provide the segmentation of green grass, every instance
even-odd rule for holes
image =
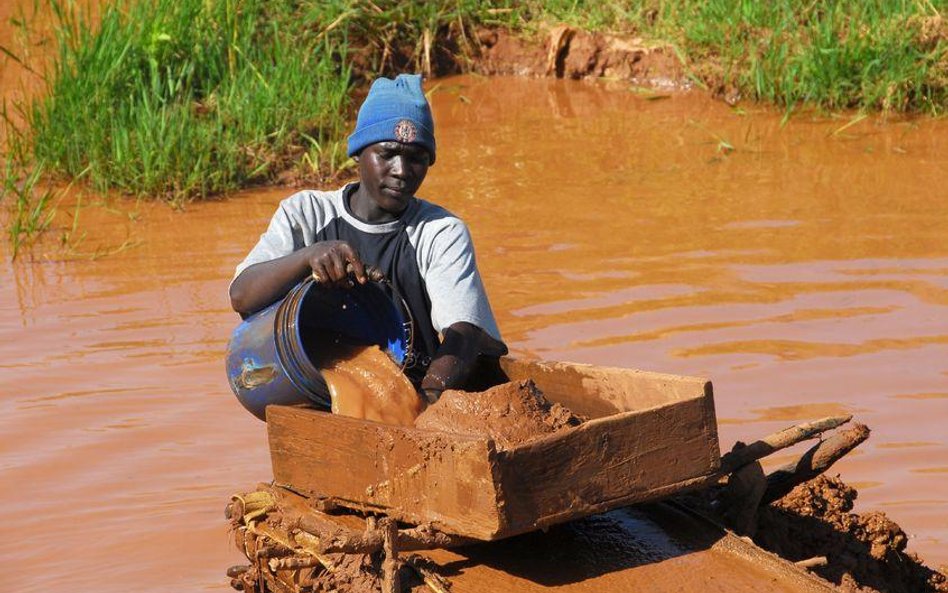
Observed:
[[[17,130],[3,112],[9,134],[4,192],[15,213],[12,237],[26,238],[48,226],[40,179],[84,177],[94,188],[181,202],[272,180],[287,169],[317,181],[348,166],[344,142],[354,110],[353,97],[375,74],[409,70],[428,72],[448,53],[463,61],[476,55],[475,26],[498,25],[529,33],[560,21],[589,29],[620,32],[673,46],[693,75],[711,89],[737,89],[745,96],[793,108],[803,104],[825,108],[942,113],[948,105],[948,25],[943,17],[948,1],[722,0],[537,1],[533,0],[120,0],[107,4],[96,18],[84,13],[71,0],[37,0],[55,19],[57,55],[45,73],[49,92],[18,108],[28,124]],[[0,48],[10,60],[16,48]]]
[[[348,70],[339,64],[346,42],[300,26],[291,29],[293,18],[281,3],[250,0],[129,2],[108,6],[94,30],[89,17],[55,0],[51,5],[56,12],[59,53],[49,77],[49,93],[35,102],[28,114],[33,158],[70,177],[88,169],[88,178],[95,188],[164,197],[173,201],[210,195],[263,180],[283,168],[286,160],[314,143],[331,147],[343,134],[348,88]]]
[[[491,8],[504,3],[466,0],[452,2],[321,0],[121,0],[107,4],[97,20],[67,0],[45,0],[44,9],[54,13],[58,53],[47,75],[48,93],[24,108],[29,126],[13,133],[29,145],[30,158],[67,177],[87,170],[90,183],[98,189],[161,197],[176,202],[267,181],[291,165],[300,165],[312,174],[331,173],[347,164],[343,144],[352,110],[353,62],[359,60],[362,75],[406,69],[429,70],[436,38],[452,38],[456,54],[471,54],[467,29],[471,15]],[[17,55],[5,47],[4,54]]]
[[[688,13],[690,26],[684,29],[684,42],[698,60],[703,55],[717,56],[723,79],[753,97],[791,107],[798,104],[811,103],[833,110],[853,108],[941,113],[948,103],[948,23],[942,24],[936,8],[928,2],[884,1],[846,2],[842,1],[804,2],[784,0],[767,3],[735,2],[731,4],[711,3]],[[925,38],[925,28],[943,25],[943,38],[935,40]]]
[[[0,187],[0,202],[9,196],[12,200],[10,222],[7,232],[12,249],[11,259],[15,259],[23,245],[47,229],[52,221],[55,211],[51,208],[52,190],[40,187],[40,181],[44,172],[44,163],[37,163],[28,172],[14,170],[16,164],[8,160],[5,164],[3,183]]]
[[[805,103],[830,110],[851,109],[944,113],[948,102],[948,0],[769,0],[654,0],[623,2],[571,0],[554,0],[533,4],[535,12],[544,12],[546,18],[597,29],[630,31],[654,40],[664,40],[677,47],[695,73],[711,88],[734,88],[749,97],[791,108]]]
[[[27,103],[1,106],[6,143],[0,199],[11,211],[9,231],[16,255],[20,245],[49,227],[51,200],[47,182],[82,177],[97,190],[160,198],[176,204],[271,180],[289,168],[301,177],[320,178],[332,175],[352,164],[345,154],[345,139],[353,111],[352,90],[364,82],[352,73],[355,62],[363,76],[406,69],[429,71],[437,56],[435,39],[451,39],[453,53],[470,56],[469,14],[504,3],[469,0],[450,2],[322,0],[118,0],[105,4],[97,15],[87,13],[71,0],[35,0],[33,10],[53,16],[56,54],[45,69],[30,63],[30,44],[17,48],[0,47],[0,55],[44,76],[47,92]],[[17,16],[21,33],[29,33],[31,19]],[[8,115],[14,109],[27,123],[19,128]]]

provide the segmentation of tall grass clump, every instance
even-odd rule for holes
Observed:
[[[346,52],[345,39],[323,35],[297,21],[289,3],[260,0],[129,0],[105,6],[98,22],[59,0],[53,0],[59,52],[48,74],[49,92],[35,101],[27,117],[33,158],[55,171],[72,177],[87,169],[90,182],[97,188],[160,196],[173,200],[208,195],[264,179],[280,169],[290,154],[301,152],[306,142],[329,144],[341,138],[349,83],[347,70],[339,57]]]
[[[948,24],[940,14],[948,5],[942,1],[940,9],[929,1],[871,0],[856,2],[841,0],[802,1],[784,0],[766,2],[710,0],[706,2],[682,2],[664,13],[663,18],[684,23],[682,39],[699,61],[703,57],[714,61],[722,80],[741,89],[756,98],[788,106],[809,102],[833,110],[849,108],[941,112],[948,106]]]
[[[50,189],[39,187],[44,170],[43,163],[37,163],[27,171],[16,170],[17,166],[13,161],[7,160],[4,164],[4,172],[0,189],[0,203],[6,199],[11,199],[10,220],[6,230],[11,248],[11,259],[16,259],[21,247],[46,230],[52,221],[55,212],[50,208],[53,193]]]

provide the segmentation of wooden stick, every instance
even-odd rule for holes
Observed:
[[[837,432],[829,438],[812,447],[796,460],[773,471],[767,477],[767,488],[762,499],[762,503],[767,503],[779,499],[788,493],[797,485],[813,478],[826,471],[837,461],[867,439],[870,434],[869,428],[862,424],[857,423],[847,430]]]
[[[850,421],[852,415],[828,417],[811,422],[795,425],[767,436],[746,446],[734,450],[722,456],[720,473],[725,474],[731,473],[742,466],[767,456],[776,451],[789,447],[805,440],[812,439],[826,431],[831,430]]]
[[[271,571],[284,570],[295,570],[307,568],[311,568],[317,566],[321,566],[321,562],[317,557],[311,556],[292,556],[294,557],[276,558],[269,559],[268,565]]]
[[[318,552],[318,541],[316,537],[304,532],[300,532],[294,536],[295,542],[291,540],[289,534],[278,530],[265,523],[260,524],[255,523],[247,526],[247,531],[255,535],[265,537],[274,542],[286,548],[292,549],[298,546],[303,548],[303,551],[311,555],[318,560],[321,565],[327,570],[331,572],[335,571],[335,563],[329,558],[323,555]]]
[[[826,566],[828,563],[827,557],[823,556],[819,556],[807,559],[798,561],[794,563],[797,566],[808,569]]]
[[[259,582],[259,586],[254,593],[262,591],[269,593],[298,593],[298,589],[282,581],[275,573],[271,572],[261,571],[261,577],[266,583]]]
[[[255,551],[255,558],[274,558],[290,556],[296,553],[293,550],[285,547],[275,542],[273,545],[261,547]]]
[[[321,552],[331,553],[370,554],[383,550],[384,540],[382,532],[371,528],[361,533],[338,525],[327,519],[321,519],[313,513],[297,517],[295,523],[298,528],[318,538]],[[445,534],[425,525],[414,528],[397,531],[396,542],[400,550],[407,551],[454,547],[470,543],[471,539]]]
[[[316,557],[327,571],[332,572],[336,572],[336,563],[328,557],[318,552],[319,546],[319,540],[314,536],[304,531],[300,530],[293,534],[294,539],[306,552],[311,554]]]
[[[426,586],[434,593],[449,593],[450,589],[450,582],[426,566],[425,566],[423,557],[416,554],[413,554],[405,558],[405,563],[415,570],[422,579]]]
[[[382,564],[383,573],[382,584],[382,593],[400,593],[400,586],[397,537],[398,537],[398,530],[396,522],[389,518],[385,518],[379,521],[379,525],[383,538],[383,548],[384,556]]]

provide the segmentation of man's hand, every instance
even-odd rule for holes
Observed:
[[[348,243],[344,241],[326,241],[316,243],[308,248],[308,261],[314,280],[318,283],[343,287],[351,286],[350,271],[353,278],[360,284],[365,284],[369,279],[364,265],[355,249]]]
[[[367,270],[354,248],[345,241],[327,241],[316,243],[282,257],[248,266],[231,284],[230,295],[233,308],[244,318],[260,310],[283,297],[290,289],[311,274],[316,281],[330,285],[347,287],[351,285],[350,274],[359,284],[364,284],[376,274],[381,276],[380,272]]]
[[[459,322],[452,325],[443,331],[443,341],[429,367],[428,371],[421,384],[422,391],[429,404],[436,402],[444,390],[463,388],[476,364],[479,356],[499,357],[507,353],[507,347],[480,328],[468,322]]]

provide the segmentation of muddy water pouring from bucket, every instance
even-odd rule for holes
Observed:
[[[327,384],[331,398],[331,409],[334,414],[398,425],[412,426],[416,417],[424,410],[424,403],[413,385],[389,356],[378,346],[347,345],[340,342],[335,347],[325,350],[328,354],[316,363]]]
[[[267,405],[311,405],[345,415],[398,424],[411,424],[423,407],[421,399],[401,369],[410,359],[413,323],[406,304],[388,282],[378,280],[346,288],[328,287],[308,279],[295,287],[281,300],[247,318],[233,332],[226,359],[227,374],[232,390],[244,407],[263,420]]]

